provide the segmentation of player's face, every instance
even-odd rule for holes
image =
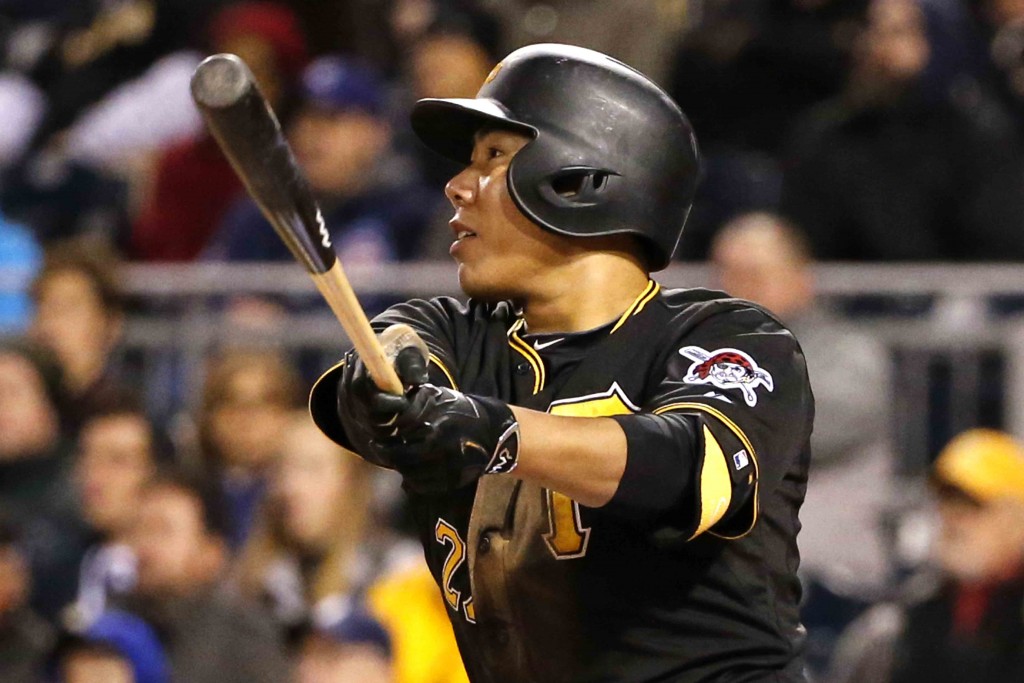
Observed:
[[[508,298],[528,300],[533,294],[545,291],[546,284],[571,249],[565,238],[540,228],[519,211],[510,196],[506,180],[509,164],[516,153],[532,140],[527,135],[503,131],[490,131],[478,135],[474,147],[471,163],[446,185],[446,195],[456,210],[450,222],[455,239],[449,251],[459,265],[459,278],[462,289],[471,296],[486,299]]]

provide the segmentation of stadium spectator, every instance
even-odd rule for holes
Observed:
[[[48,148],[31,153],[23,163],[8,169],[0,180],[0,202],[5,213],[15,220],[29,227],[43,246],[68,239],[87,238],[111,244],[120,243],[128,229],[128,188],[123,180],[110,174],[66,159],[61,148]]]
[[[1024,680],[1024,470],[1024,446],[1007,434],[978,428],[959,435],[948,444],[935,463],[932,471],[939,527],[934,550],[934,567],[911,580],[897,601],[873,608],[854,623],[843,637],[829,681],[836,683],[897,683],[923,681],[931,683],[1000,683]]]
[[[315,623],[303,641],[297,668],[297,683],[392,683],[394,679],[391,666],[392,651],[391,640],[385,629],[357,604],[347,605],[343,613],[331,619]]]
[[[2,70],[0,74],[0,108],[10,118],[0,130],[0,169],[5,169],[20,159],[24,153],[45,111],[45,96],[30,79],[12,70]]]
[[[43,671],[43,667],[53,639],[53,634],[49,625],[28,606],[31,583],[29,561],[16,528],[5,519],[0,518],[0,679],[6,683],[38,683]]]
[[[124,602],[127,608],[153,625],[162,636],[166,645],[173,679],[193,683],[279,683],[288,679],[288,668],[281,644],[271,623],[264,615],[219,588],[227,563],[226,530],[222,504],[214,486],[191,477],[175,473],[157,475],[144,488],[131,541],[138,558],[138,580],[134,593]]]
[[[55,674],[52,678],[53,683],[171,683],[171,671],[164,648],[152,626],[136,616],[122,611],[107,611],[78,628],[69,629],[63,634],[52,656],[51,668]]]
[[[394,18],[395,28],[405,46],[405,87],[403,111],[407,111],[417,99],[428,97],[474,97],[496,62],[499,36],[496,19],[488,13],[473,11],[456,3],[420,3],[434,8],[434,12],[425,16],[404,17],[418,4],[406,2],[395,4]],[[427,185],[440,195],[445,185],[460,169],[456,164],[433,153],[420,142],[408,125],[396,126],[396,147],[415,161],[419,174]],[[447,250],[450,245],[447,210],[442,210],[443,218],[425,241],[422,254],[428,258],[447,258]]]
[[[78,2],[74,8],[67,8],[65,17],[50,17],[53,40],[48,50],[44,48],[42,58],[32,66],[30,73],[33,79],[42,86],[48,101],[47,115],[37,134],[38,144],[46,144],[53,134],[64,130],[85,107],[99,99],[114,87],[140,74],[157,59],[186,43],[192,37],[185,22],[191,13],[183,12],[179,2],[164,0],[121,0],[117,2]]]
[[[407,555],[404,562],[396,561],[388,572],[381,576],[367,589],[365,601],[369,612],[386,628],[393,645],[393,667],[396,683],[418,683],[422,681],[431,681],[439,683],[467,683],[468,679],[448,619],[445,605],[438,592],[437,586],[423,562],[421,553]]]
[[[1002,245],[1002,254],[995,249],[974,258],[1009,260],[1024,260],[1024,247],[1001,227],[1003,214],[1014,212],[1019,216],[1024,215],[1024,194],[1020,190],[1024,185],[1024,3],[1013,0],[973,0],[967,4],[975,15],[981,66],[973,81],[959,83],[953,94],[966,106],[997,123],[1013,127],[1017,135],[1017,146],[1010,167],[988,179],[977,201],[977,239],[980,243]]]
[[[267,484],[267,469],[280,449],[283,431],[289,420],[290,412],[301,405],[300,379],[284,357],[275,352],[237,349],[226,351],[212,359],[207,371],[198,423],[202,457],[208,475],[220,484],[227,502],[229,547],[235,551],[244,544]]]
[[[91,531],[91,544],[81,564],[76,604],[79,619],[92,620],[105,610],[109,593],[124,594],[134,586],[136,562],[129,545],[129,535],[135,522],[138,501],[146,481],[154,474],[157,464],[157,436],[152,425],[141,410],[131,405],[110,408],[106,413],[94,415],[85,422],[81,431],[75,465],[75,482],[83,516]]]
[[[64,430],[75,436],[84,420],[97,411],[132,400],[134,393],[117,373],[111,358],[123,333],[123,305],[116,257],[97,245],[85,242],[56,245],[47,250],[43,265],[32,286],[32,296],[36,309],[29,333],[32,338],[53,352],[62,366],[66,398],[61,417]]]
[[[201,58],[201,53],[190,49],[162,57],[140,76],[117,86],[101,100],[83,111],[66,133],[65,152],[70,159],[88,167],[114,174],[129,184],[129,200],[135,200],[151,180],[152,165],[160,152],[183,139],[199,135],[203,132],[201,116],[191,100],[189,83],[192,75]]]
[[[712,4],[702,19],[686,34],[674,59],[671,91],[699,133],[702,149],[715,154],[723,150],[758,151],[774,156],[780,152],[794,115],[839,93],[848,71],[853,38],[867,0],[839,1],[770,0],[757,2],[729,1]]]
[[[454,22],[446,23],[439,21],[428,28],[411,46],[410,63],[413,90],[417,99],[425,97],[474,97],[495,62],[494,58],[487,45],[471,31]]]
[[[150,179],[153,155],[184,138],[200,134],[202,127],[201,118],[190,97],[189,80],[203,53],[198,48],[199,30],[218,5],[227,4],[222,0],[156,0],[152,3],[157,14],[153,30],[162,48],[151,64],[142,64],[135,75],[118,81],[98,100],[76,114],[74,120],[62,134],[64,152],[69,159],[87,166],[111,172],[130,183],[133,189],[144,187]]]
[[[674,57],[670,91],[689,117],[699,136],[704,165],[702,182],[680,248],[680,255],[686,259],[705,258],[716,230],[726,221],[744,212],[777,209],[783,173],[779,156],[796,116],[839,92],[846,77],[853,35],[867,0],[830,0],[807,2],[796,0],[740,0],[707,4],[700,20],[686,32]]]
[[[741,216],[727,223],[716,236],[711,249],[713,272],[720,287],[734,296],[755,301],[775,313],[799,336],[815,398],[815,427],[811,436],[812,468],[801,516],[802,527],[798,540],[805,593],[804,621],[809,631],[807,658],[811,667],[824,667],[839,631],[889,584],[892,574],[881,519],[889,507],[893,462],[888,419],[890,359],[881,342],[839,321],[816,296],[810,253],[801,233],[776,214],[754,213]]]
[[[128,190],[125,179],[81,160],[66,144],[68,129],[86,108],[123,84],[145,72],[154,61],[191,40],[190,22],[196,7],[208,3],[183,0],[119,0],[115,2],[29,2],[37,7],[13,7],[14,3],[5,3],[5,16],[22,14],[24,21],[4,24],[9,67],[27,74],[39,89],[39,112],[25,111],[24,105],[14,110],[13,126],[31,127],[30,148],[3,178],[4,209],[21,222],[31,226],[43,242],[94,233],[116,242],[124,238],[128,225]]]
[[[444,606],[414,544],[382,529],[371,508],[375,471],[322,436],[304,411],[291,414],[260,518],[237,566],[238,582],[243,593],[268,605],[291,640],[302,633],[303,624],[334,624],[367,596],[366,612],[384,624],[394,645],[393,667],[396,683],[435,681],[454,683],[466,680],[454,640],[445,624]],[[341,655],[333,646],[315,650],[313,659],[319,662]],[[373,664],[361,655],[352,663]]]
[[[291,128],[291,140],[297,157],[319,201],[334,247],[344,263],[375,264],[415,256],[430,209],[439,202],[411,179],[410,169],[392,152],[390,127],[385,117],[386,84],[372,68],[342,57],[321,57],[309,66],[302,79],[302,105]],[[268,224],[253,201],[247,197],[232,208],[207,251],[208,258],[235,261],[279,261],[292,259],[289,251]]]
[[[211,136],[206,133],[168,148],[157,161],[154,181],[132,229],[130,253],[136,258],[148,261],[186,261],[194,259],[202,250],[224,216],[228,208],[242,192],[241,183]],[[267,99],[278,114],[285,117],[292,89],[307,59],[305,40],[295,16],[287,6],[271,2],[243,2],[228,6],[212,18],[209,29],[211,47],[214,52],[230,52],[238,55],[248,64]]]
[[[996,182],[1003,196],[995,196],[989,184],[1002,178],[1011,160],[1015,142],[1012,131],[1001,128],[948,101],[929,101],[922,93],[921,80],[931,52],[920,7],[912,0],[872,0],[865,29],[858,42],[849,82],[843,94],[814,112],[796,128],[800,134],[784,181],[782,212],[807,231],[815,255],[823,259],[868,260],[974,260],[1018,258],[1023,255],[1020,236],[1024,221],[1021,193]]]
[[[0,335],[20,332],[28,325],[31,315],[31,303],[27,291],[29,284],[42,262],[42,250],[30,230],[9,220],[0,212],[0,270],[11,269],[15,278],[19,278],[23,284],[12,289],[0,289]]]
[[[31,604],[43,617],[52,618],[73,598],[76,574],[84,544],[84,534],[78,519],[71,479],[71,444],[61,436],[57,406],[61,403],[61,377],[59,365],[43,350],[20,340],[0,341],[0,514],[5,515],[19,532],[31,568],[33,591]]]
[[[501,49],[501,28],[497,16],[480,0],[398,0],[391,4],[389,20],[391,32],[396,43],[405,51],[434,27],[442,24],[457,31],[472,34],[476,42],[482,43],[490,54],[497,56]]]
[[[394,67],[396,46],[388,22],[388,17],[393,3],[372,0],[289,0],[289,5],[298,15],[309,46],[310,53],[316,55],[339,53],[360,57],[390,73]]]
[[[288,413],[287,423],[283,425],[280,452],[270,472],[269,491],[260,511],[259,520],[241,555],[238,568],[239,584],[244,594],[269,606],[284,631],[293,631],[311,619],[317,608],[360,593],[378,567],[369,554],[369,545],[366,541],[366,527],[371,493],[371,469],[362,461],[347,454],[320,434],[303,410]]]
[[[662,85],[667,82],[669,53],[686,21],[686,3],[673,0],[666,2],[651,2],[647,0],[593,0],[582,7],[577,0],[486,0],[480,5],[492,11],[500,18],[505,41],[503,53],[533,43],[567,43],[589,48],[611,55],[638,69]]]
[[[1024,42],[1024,4],[1013,0],[973,0],[967,4],[975,12],[985,44],[984,51],[987,57],[987,75],[984,79],[994,98],[1017,124],[1019,132],[1024,136],[1024,60],[1021,53]]]

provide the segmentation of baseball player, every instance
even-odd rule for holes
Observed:
[[[314,385],[310,404],[314,421],[328,436],[372,462],[402,472],[427,559],[446,604],[469,677],[474,682],[803,681],[796,537],[806,482],[813,401],[799,344],[777,319],[751,303],[706,290],[664,290],[649,274],[668,265],[692,202],[699,166],[696,138],[680,108],[644,75],[600,53],[564,45],[535,45],[515,51],[495,67],[475,99],[422,99],[412,113],[412,127],[430,148],[466,166],[445,188],[454,210],[452,251],[468,304],[444,297],[398,304],[373,321],[378,331],[398,322],[411,325],[429,346],[429,359],[412,348],[401,351],[395,365],[408,390],[400,397],[377,390],[353,351]]]

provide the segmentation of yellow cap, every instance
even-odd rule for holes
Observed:
[[[961,489],[982,502],[1008,498],[1024,502],[1024,446],[1006,433],[989,429],[974,429],[962,433],[953,439],[941,452],[934,465],[936,478]]]

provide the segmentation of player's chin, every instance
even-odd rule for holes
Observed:
[[[464,262],[459,264],[458,274],[460,287],[466,295],[475,299],[486,301],[497,301],[516,298],[519,294],[517,289],[501,278],[491,269],[483,268],[475,264],[471,265]]]

